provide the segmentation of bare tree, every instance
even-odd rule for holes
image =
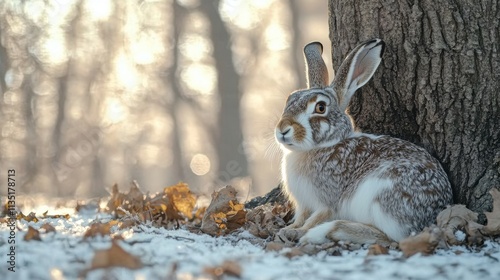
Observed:
[[[206,15],[210,23],[210,35],[213,46],[213,54],[218,75],[217,84],[217,89],[220,101],[220,110],[218,116],[218,132],[215,136],[216,150],[218,154],[218,164],[219,174],[227,174],[240,177],[248,175],[248,165],[246,157],[242,150],[243,134],[242,134],[240,114],[240,100],[241,96],[240,83],[240,77],[235,68],[233,61],[231,46],[231,39],[227,28],[222,20],[218,10],[219,2],[218,0],[212,1],[201,1],[201,9]]]
[[[292,62],[293,68],[296,75],[297,88],[305,88],[306,84],[303,76],[305,72],[304,59],[303,59],[301,42],[302,42],[301,38],[300,21],[300,6],[298,2],[294,0],[290,0],[288,1],[291,13],[291,25],[293,29],[292,35],[291,46],[294,60],[293,58]]]
[[[359,42],[375,37],[381,37],[388,45],[382,64],[373,80],[355,95],[351,103],[350,112],[359,128],[368,132],[393,135],[420,144],[430,151],[441,161],[453,185],[455,202],[467,205],[471,209],[479,212],[490,209],[492,200],[488,192],[492,187],[500,187],[500,25],[500,1],[445,1],[441,0],[401,1],[371,1],[329,0],[330,17],[329,24],[334,68],[338,68],[347,52]]]
[[[2,93],[3,94],[6,90],[7,89],[5,81],[5,74],[6,74],[9,67],[7,51],[5,47],[1,44],[0,45],[0,78],[1,76],[0,83],[0,93]],[[2,35],[3,31],[0,30],[0,38]],[[1,102],[0,105],[1,107]]]
[[[173,119],[172,140],[173,163],[178,163],[172,165],[173,170],[172,174],[178,177],[171,181],[185,180],[188,177],[184,169],[185,165],[182,154],[180,126],[181,125],[177,113],[182,97],[179,81],[177,74],[179,66],[179,39],[182,27],[183,27],[183,20],[185,13],[184,8],[178,4],[176,0],[172,1],[172,12],[171,19],[173,26],[172,30],[173,34],[173,51],[172,55],[173,59],[173,63],[170,68],[170,72],[168,84],[171,86],[173,95],[172,100],[167,107],[169,112]]]

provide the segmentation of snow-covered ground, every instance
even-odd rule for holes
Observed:
[[[344,251],[341,256],[331,256],[323,252],[310,256],[306,255],[289,258],[282,252],[266,252],[262,245],[253,245],[249,240],[249,234],[245,232],[225,237],[216,238],[206,235],[195,234],[185,230],[169,230],[147,226],[139,226],[131,229],[121,230],[124,240],[118,244],[129,253],[140,258],[145,267],[135,270],[119,268],[91,270],[83,278],[92,279],[210,279],[215,276],[205,273],[205,267],[215,267],[228,260],[238,263],[241,267],[241,279],[482,279],[500,279],[500,244],[488,241],[480,249],[469,249],[465,247],[456,247],[446,250],[439,250],[432,256],[414,256],[407,259],[402,257],[402,253],[394,250],[388,255],[366,257],[368,250],[364,248],[354,251]],[[10,232],[5,223],[0,223],[0,279],[76,279],[81,277],[81,273],[90,267],[95,251],[109,248],[111,244],[111,237],[96,237],[84,240],[83,236],[89,225],[97,218],[107,221],[111,217],[105,214],[83,214],[73,213],[69,220],[61,219],[44,219],[38,222],[18,221],[18,227],[23,230],[16,233],[16,272],[8,272],[7,255],[10,246],[7,242]],[[47,221],[56,228],[56,232],[41,233],[41,241],[23,241],[28,224],[37,229]],[[224,279],[237,279],[232,276],[223,276]]]

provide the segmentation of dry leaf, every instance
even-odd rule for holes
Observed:
[[[290,259],[297,256],[301,256],[306,254],[302,249],[298,247],[294,247],[289,250],[285,252],[284,253],[283,255],[288,258]]]
[[[219,191],[212,192],[212,200],[206,211],[202,221],[201,230],[205,233],[215,236],[217,236],[229,233],[243,226],[246,221],[246,212],[244,209],[244,205],[239,203],[236,198],[236,190],[231,186],[227,186]]]
[[[463,205],[454,205],[448,207],[439,213],[437,217],[437,224],[443,231],[445,239],[448,244],[457,245],[464,244],[467,242],[467,238],[457,238],[462,236],[456,233],[459,231],[464,232],[468,232],[472,231],[469,228],[471,224],[477,222],[478,214],[468,209]]]
[[[470,221],[467,226],[466,229],[467,237],[467,241],[468,245],[481,244],[482,244],[483,240],[484,240],[484,236],[481,231],[483,230],[484,226],[475,222]]]
[[[290,203],[287,203],[284,205],[277,204],[273,206],[269,204],[262,205],[248,211],[246,216],[247,222],[245,227],[249,232],[255,236],[262,238],[267,238],[276,234],[279,230],[285,226],[288,221],[292,218],[292,209]]]
[[[399,246],[403,253],[405,257],[409,257],[415,254],[420,253],[423,255],[428,255],[432,254],[438,245],[441,240],[443,240],[443,233],[441,229],[434,226],[429,228],[425,228],[420,234],[406,238],[400,241]]]
[[[274,238],[275,243],[276,242],[283,242],[286,244],[293,244],[306,234],[307,230],[302,229],[298,229],[282,228],[276,234]]]
[[[21,212],[19,212],[16,217],[17,220],[19,220],[23,219],[29,222],[31,221],[35,222],[35,223],[39,221],[39,220],[34,212],[30,212],[27,216],[25,215]]]
[[[323,246],[326,244],[319,245],[309,244],[305,244],[297,247],[293,244],[287,244],[280,242],[270,242],[266,244],[265,251],[279,251],[283,250],[282,255],[288,258],[292,258],[296,256],[309,255],[314,255],[321,251],[323,251],[331,248],[333,243],[327,245],[329,246]]]
[[[101,250],[96,250],[90,269],[95,269],[115,267],[123,267],[131,269],[137,269],[143,266],[140,259],[130,254],[126,251],[121,248],[115,241],[112,241],[112,245],[109,249]]]
[[[56,232],[56,230],[53,226],[48,223],[43,224],[40,228],[40,229],[44,229],[45,231],[45,233],[54,232]]]
[[[107,212],[113,212],[118,217],[131,217],[132,215],[137,222],[144,222],[151,221],[154,226],[165,227],[169,229],[178,228],[180,223],[185,223],[186,217],[190,219],[193,218],[193,211],[196,200],[186,184],[182,183],[169,187],[165,188],[164,192],[158,193],[152,196],[143,194],[137,182],[133,181],[131,188],[127,194],[120,193],[116,184],[113,186],[110,200],[108,201]],[[127,227],[127,224],[122,225]]]
[[[266,244],[265,251],[279,251],[286,247],[287,246],[283,243],[281,242],[270,242]]]
[[[70,215],[68,214],[62,214],[52,215],[48,215],[48,210],[43,213],[43,218],[48,218],[61,219],[59,218],[69,219],[70,217]]]
[[[189,219],[192,219],[193,215],[192,211],[193,211],[196,202],[196,198],[191,192],[187,184],[181,182],[176,185],[165,188],[164,192],[167,196],[169,203],[173,206],[172,208],[175,212],[179,212]]]
[[[91,237],[96,237],[97,235],[104,236],[110,235],[112,225],[109,223],[103,223],[98,222],[91,224],[89,228],[85,233],[84,235],[84,239]]]
[[[120,221],[119,225],[119,229],[124,229],[132,227],[138,224],[138,221],[134,219],[129,218],[123,219],[125,220]]]
[[[205,267],[204,272],[213,276],[218,279],[225,275],[237,277],[239,278],[241,275],[242,270],[240,265],[237,262],[225,260],[221,265],[214,267]]]
[[[23,239],[26,241],[34,240],[39,241],[41,241],[40,235],[39,231],[30,226],[29,225],[27,233],[25,234]]]
[[[77,201],[77,206],[76,204],[75,210],[76,212],[89,211],[96,212],[99,210],[100,200],[99,198],[98,200],[86,201],[88,202],[81,201]]]
[[[493,236],[498,235],[500,235],[500,191],[495,188],[490,189],[490,193],[493,199],[493,210],[490,212],[485,212],[485,214],[487,218],[487,223],[486,225],[483,229],[485,234]]]
[[[112,212],[122,205],[125,199],[125,194],[124,194],[120,192],[119,191],[118,185],[115,183],[112,187],[111,197],[107,204],[107,208],[105,209],[109,212]]]
[[[137,182],[138,181],[133,180],[130,188],[128,193],[126,194],[126,198],[128,201],[134,203],[132,202],[142,203],[144,200],[144,195],[139,186]]]
[[[372,244],[374,245],[370,245],[368,249],[368,253],[367,256],[385,255],[388,255],[389,253],[389,252],[388,248],[385,247],[378,244]]]

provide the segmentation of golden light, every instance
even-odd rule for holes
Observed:
[[[180,75],[182,80],[188,88],[202,95],[208,95],[212,94],[215,88],[216,80],[216,71],[213,66],[208,65],[200,63],[193,63],[188,66],[182,70]]]
[[[285,30],[284,30],[282,26],[277,24],[274,24],[266,28],[264,36],[265,36],[265,41],[268,48],[269,49],[275,51],[283,50],[288,48],[290,44],[290,33]]]
[[[141,32],[136,36],[138,36],[137,40],[130,42],[131,54],[135,63],[144,65],[153,63],[157,61],[160,55],[164,53],[165,49],[162,39],[158,33],[148,32]]]
[[[210,160],[206,155],[202,154],[197,154],[192,157],[190,164],[190,167],[193,173],[199,176],[201,176],[205,175],[210,171],[211,165]]]
[[[138,85],[138,80],[139,74],[135,66],[126,55],[124,51],[120,51],[115,60],[116,77],[118,84],[128,89],[135,89]]]
[[[210,42],[205,36],[197,35],[190,35],[183,37],[179,47],[181,54],[191,61],[196,62],[200,61],[210,55],[212,51],[212,46]]]
[[[225,0],[220,3],[219,10],[220,14],[224,21],[229,22],[242,29],[248,30],[256,27],[259,23],[261,19],[260,18],[257,8],[253,5],[252,1],[236,0]]]
[[[114,97],[106,99],[104,110],[105,110],[104,115],[105,120],[110,123],[117,123],[122,121],[126,119],[128,114],[128,108],[117,98],[112,98]]]
[[[56,65],[64,63],[68,60],[68,56],[66,40],[63,34],[59,28],[53,28],[53,31],[46,31],[52,34],[50,37],[44,36],[39,42],[39,46],[34,46],[33,50],[38,59],[46,63],[50,63],[52,65]]]
[[[112,0],[86,0],[83,5],[84,9],[88,11],[89,13],[90,19],[96,21],[106,20],[111,14],[114,8]],[[64,2],[63,0],[59,0],[60,2]]]

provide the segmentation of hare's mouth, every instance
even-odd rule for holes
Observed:
[[[280,137],[279,139],[278,137],[278,142],[282,145],[286,147],[294,147],[295,145],[292,140],[291,137]]]
[[[292,137],[287,135],[283,135],[282,133],[277,133],[276,136],[277,141],[281,144],[289,146],[293,146],[292,139]]]

